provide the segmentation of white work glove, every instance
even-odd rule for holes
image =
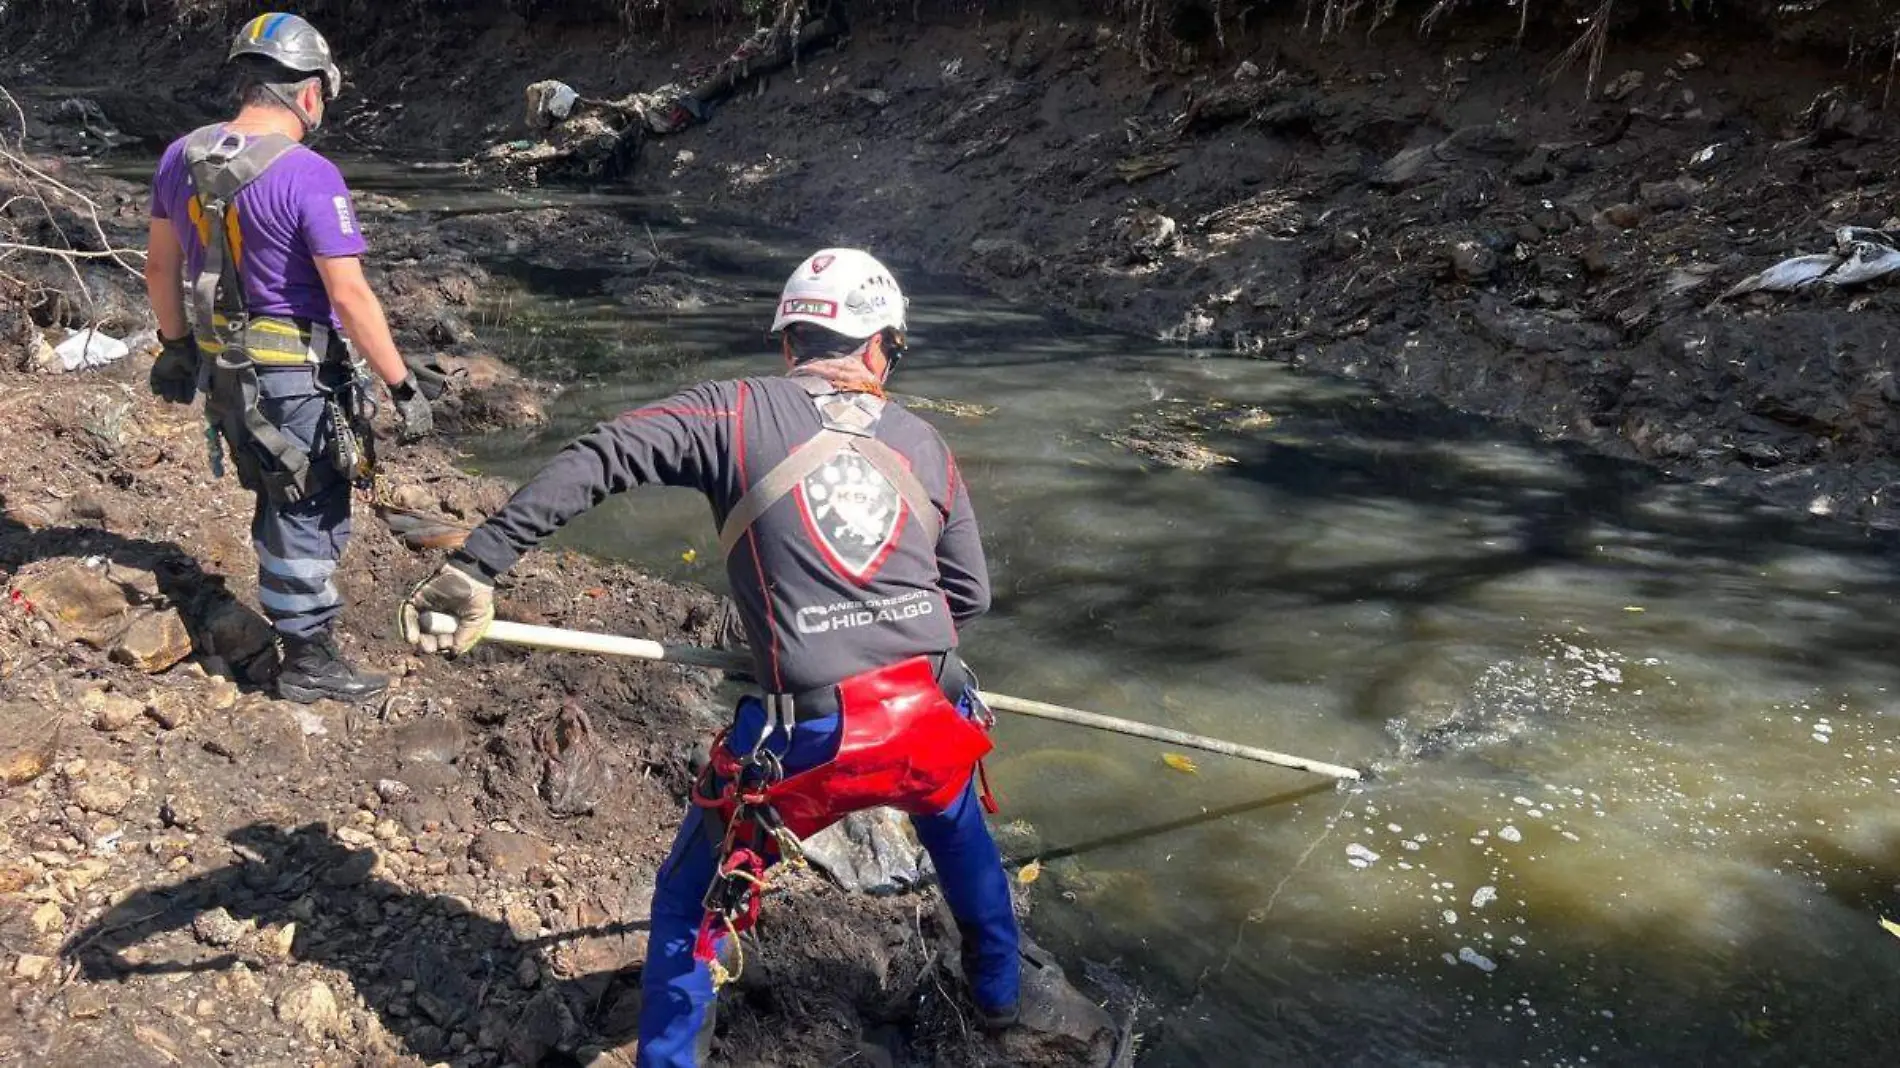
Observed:
[[[491,584],[453,564],[445,562],[430,578],[416,586],[407,600],[399,607],[399,624],[403,639],[424,652],[462,654],[481,640],[494,620],[494,592]],[[449,634],[426,633],[421,624],[422,613],[441,613],[456,619],[455,629]]]

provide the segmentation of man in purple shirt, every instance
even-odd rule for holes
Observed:
[[[387,679],[356,668],[342,656],[332,632],[342,604],[332,577],[350,536],[351,482],[365,471],[368,393],[351,357],[351,345],[390,390],[405,438],[416,438],[432,429],[428,399],[399,352],[361,265],[367,246],[337,166],[301,144],[318,127],[342,80],[325,41],[309,23],[294,15],[275,13],[256,16],[239,31],[228,58],[237,72],[240,110],[233,119],[183,137],[164,152],[154,177],[146,281],[163,348],[151,372],[152,391],[171,402],[188,403],[203,390],[215,471],[228,453],[242,483],[257,496],[251,531],[258,560],[258,601],[284,644],[276,692],[290,701],[361,700],[382,693]]]

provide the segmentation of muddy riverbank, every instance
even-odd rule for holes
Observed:
[[[1185,4],[1158,39],[1137,43],[1126,22],[1087,13],[857,15],[845,35],[717,103],[703,123],[641,144],[622,183],[688,203],[720,205],[830,241],[864,244],[899,263],[962,275],[1002,295],[1198,349],[1236,350],[1366,379],[1399,395],[1429,397],[1812,512],[1891,527],[1896,479],[1895,292],[1890,282],[1718,299],[1732,285],[1790,255],[1828,251],[1841,226],[1900,227],[1900,151],[1891,135],[1891,28],[1880,5],[1705,17],[1623,17],[1587,99],[1584,64],[1556,67],[1570,32],[1536,19],[1520,46],[1518,19],[1446,18],[1424,37],[1405,19],[1324,39],[1295,13],[1248,13],[1206,41]],[[380,9],[341,30],[357,90],[331,136],[334,148],[455,162],[536,134],[525,125],[522,89],[541,78],[562,78],[593,99],[705,79],[745,34],[692,21],[660,31],[477,9],[455,22]],[[95,99],[124,135],[149,139],[171,133],[214,102],[209,37],[146,24],[118,24],[87,42],[164,90],[108,85]],[[43,23],[11,34],[32,82],[69,83],[70,37]],[[509,179],[561,181],[559,166]]]

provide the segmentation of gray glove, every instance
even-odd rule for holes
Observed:
[[[189,404],[196,395],[201,360],[200,351],[194,336],[189,333],[181,338],[171,339],[160,337],[161,353],[156,359],[149,374],[149,387],[154,394],[170,403]]]
[[[398,440],[408,444],[417,441],[433,432],[433,416],[430,402],[418,386],[414,373],[390,388],[398,419]]]
[[[479,642],[494,619],[494,593],[492,585],[459,566],[446,562],[431,577],[418,585],[399,609],[399,627],[404,640],[425,652],[462,654]],[[451,634],[426,633],[420,621],[423,613],[440,613],[453,617],[457,624]]]

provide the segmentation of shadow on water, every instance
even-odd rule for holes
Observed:
[[[1205,443],[1234,461],[1200,473],[1078,467],[1062,456],[1020,461],[1047,466],[1025,543],[1027,559],[1003,562],[1012,588],[998,611],[1032,614],[1036,633],[1057,644],[1086,644],[1108,658],[1159,656],[1217,665],[1234,655],[1232,620],[1220,612],[1168,611],[1168,606],[1202,603],[1269,604],[1292,611],[1343,605],[1380,605],[1402,617],[1433,608],[1454,608],[1491,588],[1549,569],[1654,602],[1683,598],[1793,620],[1814,609],[1806,624],[1775,627],[1772,654],[1781,671],[1816,680],[1844,673],[1893,675],[1890,633],[1881,613],[1851,609],[1890,605],[1900,591],[1900,541],[1720,493],[1674,484],[1650,468],[1576,448],[1557,448],[1453,413],[1398,409],[1338,390],[1293,389],[1273,400],[1273,427],[1256,433],[1214,433]],[[1157,505],[1156,482],[1206,479],[1212,492],[1245,487],[1253,501],[1206,514],[1214,536],[1184,534],[1176,525],[1127,527],[1112,532],[1113,567],[1077,570],[1056,555],[1060,534],[1039,542],[1035,529],[1045,518],[1075,514],[1134,515]],[[1824,560],[1853,574],[1834,583],[1762,583],[1764,570],[1802,559]],[[1337,561],[1329,543],[1363,536],[1388,538],[1358,560]],[[1409,524],[1418,536],[1410,546],[1374,529]],[[1037,603],[1070,603],[1084,601],[1088,611],[1039,612]],[[1153,620],[1160,611],[1166,626],[1104,626],[1103,620]]]

